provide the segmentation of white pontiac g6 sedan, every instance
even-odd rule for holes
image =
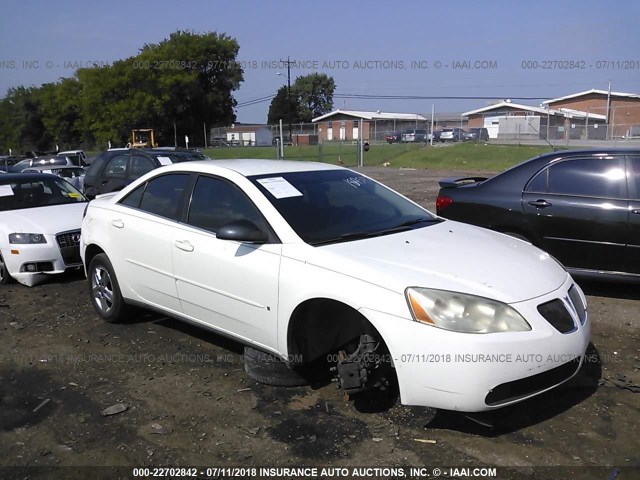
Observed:
[[[526,242],[491,231],[439,218],[406,198],[356,171],[318,163],[253,160],[183,162],[154,170],[117,193],[105,195],[90,203],[82,224],[81,251],[89,282],[91,299],[99,315],[109,323],[125,319],[131,305],[142,306],[244,342],[249,376],[273,384],[294,384],[294,375],[313,363],[331,369],[346,392],[362,395],[397,385],[401,403],[470,412],[487,411],[518,402],[555,387],[573,377],[581,367],[591,335],[585,297],[570,275],[549,255]],[[267,365],[260,371],[260,360],[276,357],[292,376],[279,378]]]

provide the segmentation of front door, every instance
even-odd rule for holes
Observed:
[[[186,222],[176,227],[173,239],[174,270],[178,292],[184,314],[194,319],[267,348],[277,349],[277,337],[278,280],[281,254],[281,243],[253,244],[217,239],[215,233],[222,226],[241,219],[248,219],[262,228],[268,228],[264,219],[250,199],[234,184],[218,177],[200,176],[195,184]]]

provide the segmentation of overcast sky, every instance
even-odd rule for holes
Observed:
[[[0,22],[0,91],[3,97],[9,87],[37,85],[73,75],[78,65],[103,64],[135,55],[145,43],[157,43],[177,30],[216,31],[236,38],[240,46],[239,59],[245,67],[244,82],[234,94],[239,104],[272,95],[286,80],[286,70],[273,64],[287,56],[299,63],[291,72],[292,79],[318,70],[334,77],[337,84],[335,108],[417,113],[430,112],[433,104],[438,112],[459,112],[484,107],[489,100],[343,98],[352,95],[438,97],[496,97],[536,105],[544,98],[552,98],[593,88],[606,89],[610,79],[614,91],[640,93],[640,2],[633,0],[532,1],[405,1],[364,2],[332,1],[222,1],[200,0],[184,2],[158,0],[153,2],[112,0],[107,2],[3,0]],[[269,100],[236,108],[239,122],[266,122]]]

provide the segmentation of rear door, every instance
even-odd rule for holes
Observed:
[[[640,155],[635,156],[629,156],[627,160],[627,174],[629,189],[629,231],[627,245],[628,268],[624,271],[631,273],[640,274]]]
[[[112,251],[110,256],[121,282],[126,282],[128,287],[142,300],[157,307],[175,312],[181,312],[173,271],[173,253],[172,238],[180,213],[181,203],[190,181],[190,174],[182,173],[175,173],[158,176],[141,185],[122,199],[110,213],[108,228],[113,244],[122,247],[117,251]]]
[[[523,194],[522,203],[527,222],[538,236],[533,241],[562,262],[565,266],[582,269],[610,271],[627,271],[626,248],[629,218],[624,156],[612,156],[607,158],[596,157],[573,158],[552,163],[530,181]]]

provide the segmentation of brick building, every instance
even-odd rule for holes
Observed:
[[[315,118],[311,121],[318,124],[317,134],[319,142],[330,141],[345,141],[361,139],[368,140],[384,138],[385,132],[417,128],[428,129],[428,119],[420,114],[406,113],[397,113],[344,110],[337,109],[324,115]]]
[[[570,109],[586,112],[590,115],[595,114],[603,115],[608,121],[608,138],[624,137],[628,135],[632,127],[640,125],[640,94],[616,92],[610,92],[606,90],[591,89],[586,91],[548,100],[543,102],[548,108],[558,110]]]

